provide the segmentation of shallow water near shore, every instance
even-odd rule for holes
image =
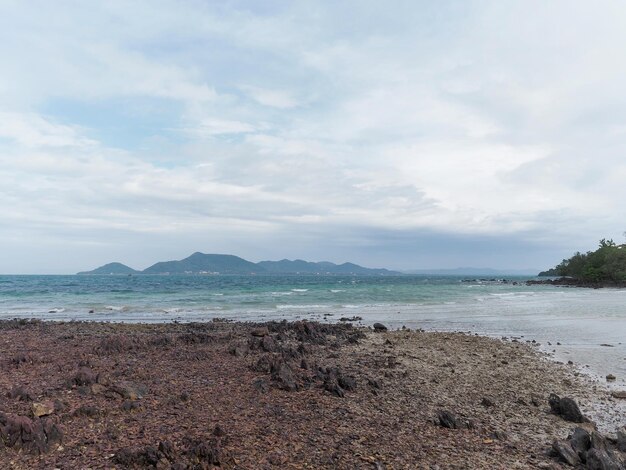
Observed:
[[[381,322],[392,328],[423,328],[427,330],[466,331],[497,337],[515,338],[519,341],[537,341],[541,349],[566,362],[571,359],[583,371],[603,379],[609,372],[618,378],[608,386],[623,388],[626,382],[626,289],[584,289],[524,284],[526,278],[508,277],[506,282],[499,280],[477,280],[454,276],[392,276],[370,277],[348,276],[145,276],[0,276],[0,318],[39,318],[51,320],[82,320],[138,322],[203,321],[219,318],[246,321],[312,319],[337,322],[341,317],[361,316],[363,325]]]

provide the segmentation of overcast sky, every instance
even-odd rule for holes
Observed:
[[[293,1],[40,1],[0,0],[0,273],[69,273],[117,260],[141,269],[159,260],[183,258],[195,251],[236,254],[251,260],[291,258],[353,262],[396,269],[471,266],[502,268],[548,268],[576,250],[594,249],[598,239],[609,236],[622,243],[626,222],[626,8],[623,0],[607,1]]]

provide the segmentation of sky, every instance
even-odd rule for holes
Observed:
[[[623,242],[626,222],[626,9],[624,1],[377,1],[267,1],[149,0],[90,2],[75,0],[0,0],[0,273],[72,273],[117,260],[140,270],[160,260],[181,259],[195,252],[236,254],[252,261],[287,258],[355,262],[366,266],[399,269],[449,268],[472,266],[505,269],[547,269],[577,251],[593,250],[601,237]]]

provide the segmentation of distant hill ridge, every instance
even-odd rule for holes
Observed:
[[[344,263],[339,265],[329,262],[311,262],[300,260],[262,261],[258,263],[254,263],[234,255],[220,254],[206,254],[197,252],[184,259],[178,260],[158,262],[142,271],[138,271],[120,263],[110,263],[90,271],[80,272],[79,275],[112,274],[122,275],[135,274],[349,274],[372,275],[396,275],[401,273],[384,269],[375,269],[367,268],[351,263]]]

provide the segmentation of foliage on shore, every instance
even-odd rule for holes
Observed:
[[[584,253],[576,252],[570,259],[565,259],[553,269],[540,273],[539,276],[565,276],[588,282],[602,282],[609,281],[611,282],[626,281],[626,244],[617,245],[613,240],[607,239],[600,240],[598,249]]]

